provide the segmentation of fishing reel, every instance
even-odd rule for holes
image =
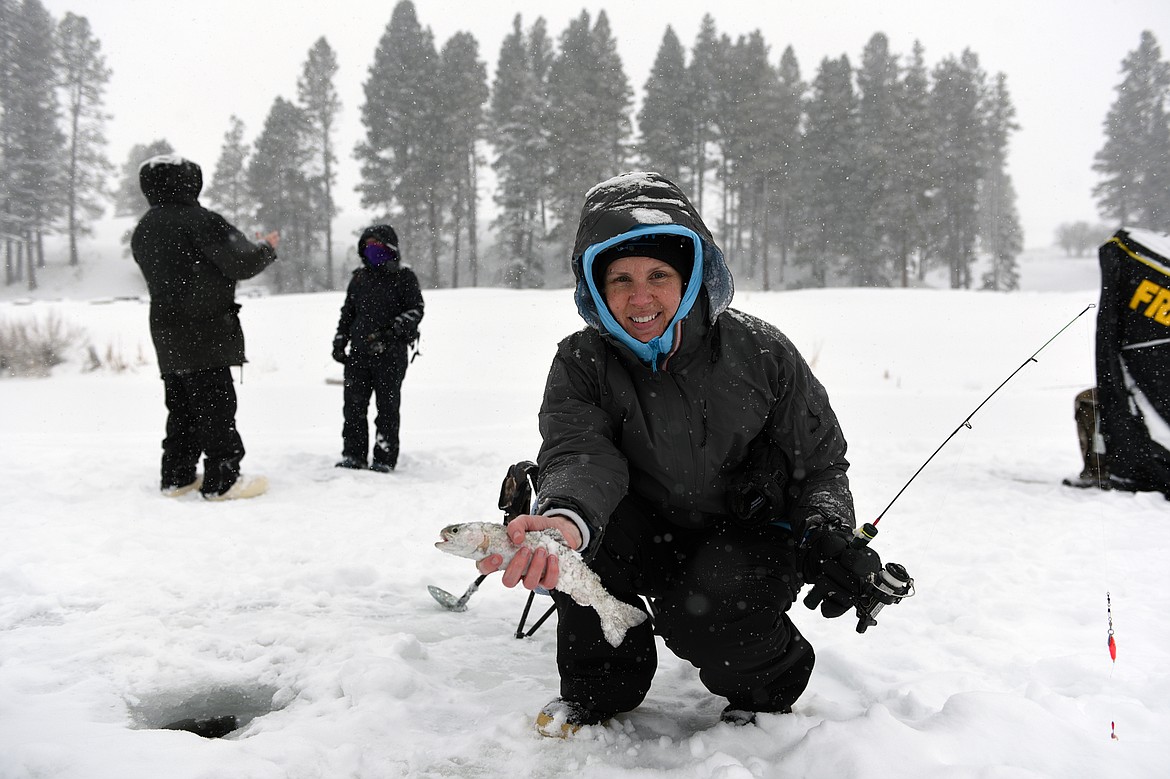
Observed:
[[[856,629],[858,633],[863,633],[871,626],[877,624],[876,616],[885,606],[896,604],[915,593],[914,582],[903,565],[896,563],[887,563],[882,567],[875,551],[866,548],[878,532],[874,524],[866,523],[854,531],[853,536],[841,554],[842,561],[847,557],[853,562],[841,566],[848,576],[854,576],[860,587],[860,593],[853,598],[858,623]],[[840,589],[827,576],[817,580],[804,602],[809,609],[816,609],[824,599],[833,595]]]
[[[856,614],[858,618],[857,633],[863,633],[870,626],[877,624],[876,615],[885,605],[894,605],[915,594],[914,581],[900,563],[887,563],[877,574],[869,574],[863,585],[863,592],[856,605]]]

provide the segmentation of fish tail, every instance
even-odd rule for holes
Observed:
[[[645,621],[648,617],[647,613],[641,609],[611,597],[606,599],[604,603],[599,603],[594,605],[599,617],[604,635],[608,643],[614,647],[621,645],[629,629],[638,625]]]

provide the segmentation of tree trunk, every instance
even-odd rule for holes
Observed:
[[[471,278],[472,287],[478,286],[478,272],[479,268],[478,255],[477,218],[477,184],[474,143],[469,150],[467,163],[469,183],[468,202],[468,244]]]

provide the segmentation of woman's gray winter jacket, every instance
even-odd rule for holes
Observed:
[[[644,499],[669,521],[687,527],[705,527],[728,516],[728,485],[748,468],[766,461],[785,503],[767,519],[801,527],[833,518],[855,525],[847,475],[846,444],[825,390],[791,342],[771,324],[728,307],[733,292],[730,272],[701,219],[674,185],[655,174],[625,174],[600,185],[588,194],[574,252],[578,308],[590,326],[566,338],[558,347],[546,384],[539,421],[543,442],[538,459],[540,510],[572,509],[589,525],[592,549],[618,503],[629,493]],[[682,224],[702,237],[703,294],[682,321],[673,351],[656,365],[647,365],[596,322],[598,301],[585,288],[581,258],[588,247],[643,224]]]

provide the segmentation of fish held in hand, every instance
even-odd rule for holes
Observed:
[[[533,550],[542,548],[559,559],[559,577],[555,588],[569,596],[579,605],[592,607],[597,613],[607,642],[616,647],[622,643],[628,630],[648,618],[645,612],[615,598],[604,589],[597,574],[588,568],[580,554],[566,545],[560,533],[554,530],[527,531],[523,545]],[[474,522],[446,526],[441,532],[442,541],[436,543],[435,547],[444,552],[478,561],[494,554],[500,555],[503,559],[502,567],[506,567],[521,547],[511,542],[504,525],[495,523]]]

